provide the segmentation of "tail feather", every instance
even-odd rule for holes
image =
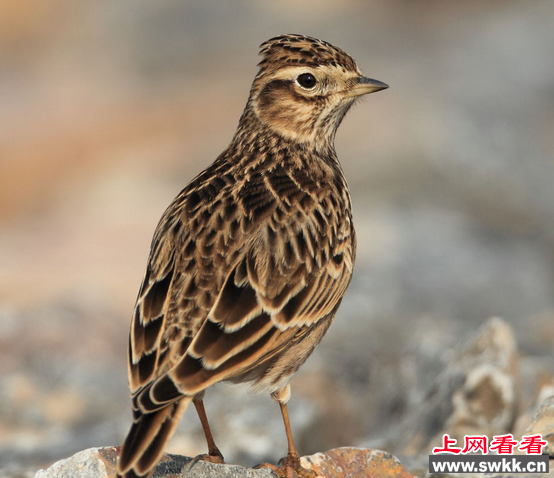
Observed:
[[[193,398],[184,396],[182,399],[154,412],[140,415],[136,418],[121,448],[117,468],[117,478],[149,478],[162,455],[165,446],[171,437],[182,415]]]

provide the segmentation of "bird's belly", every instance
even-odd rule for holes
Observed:
[[[309,327],[299,331],[296,338],[292,340],[285,348],[277,354],[266,359],[261,359],[254,367],[224,380],[233,383],[251,383],[252,390],[256,392],[270,393],[280,389],[290,382],[294,374],[306,361],[320,342],[332,323],[339,303],[334,310],[328,315]]]

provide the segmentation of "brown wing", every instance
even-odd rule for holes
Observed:
[[[250,252],[230,273],[207,320],[193,341],[186,355],[169,375],[182,391],[197,393],[215,382],[241,375],[277,354],[284,351],[296,341],[302,340],[307,332],[321,319],[330,318],[347,287],[352,271],[346,264],[317,267],[310,259],[294,257],[289,263],[282,262],[280,256],[276,256],[266,246]],[[304,362],[304,357],[296,357],[300,361]]]
[[[191,341],[206,319],[224,279],[220,272],[230,269],[235,257],[240,234],[237,208],[228,197],[224,204],[220,201],[225,195],[225,183],[221,179],[203,180],[204,172],[176,198],[163,215],[154,235],[146,273],[137,300],[131,325],[128,362],[130,387],[133,396],[139,393],[157,378],[164,374],[183,356]],[[227,251],[223,255],[217,251]]]
[[[130,341],[130,380],[137,411],[150,412],[166,406],[184,395],[194,395],[216,382],[242,376],[304,338],[307,331],[324,318],[331,318],[349,283],[353,267],[354,239],[348,208],[337,208],[336,199],[332,196],[315,199],[304,192],[291,180],[274,174],[271,178],[260,176],[248,184],[249,196],[225,198],[223,191],[211,198],[212,210],[206,207],[195,209],[190,204],[207,204],[205,199],[185,195],[169,209],[180,213],[166,213],[159,228],[165,232],[155,235],[150,264],[135,310]],[[278,201],[274,190],[279,187],[288,189],[287,201]],[[188,216],[188,227],[177,227],[184,210]]]

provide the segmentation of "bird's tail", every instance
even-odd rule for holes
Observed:
[[[134,421],[121,449],[117,466],[116,478],[150,478],[162,454],[166,444],[172,436],[175,429],[192,398],[186,396],[177,401],[172,403],[163,408],[152,412],[139,415]]]

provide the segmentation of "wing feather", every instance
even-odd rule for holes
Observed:
[[[256,210],[251,215],[241,213],[241,209],[213,189],[214,201],[211,207],[201,206],[206,192],[185,192],[175,200],[179,207],[169,207],[174,212],[163,217],[154,238],[150,261],[132,321],[130,351],[130,380],[136,407],[142,413],[154,413],[184,396],[193,396],[217,381],[243,378],[258,381],[265,372],[263,367],[272,363],[293,344],[303,341],[314,327],[326,331],[317,322],[331,321],[350,280],[354,253],[347,241],[337,241],[337,229],[350,227],[349,216],[345,225],[337,224],[343,220],[329,209],[329,201],[322,205],[313,199],[305,201],[292,182],[283,177],[274,184],[295,193],[279,207],[263,188],[254,188],[254,195],[241,199]],[[219,254],[218,245],[225,245],[226,254]],[[181,219],[187,223],[179,227]]]
[[[333,263],[320,268],[314,265],[315,259],[309,254],[301,261],[296,260],[291,263],[285,263],[271,251],[261,247],[251,250],[230,272],[206,320],[194,338],[184,358],[172,370],[169,375],[179,389],[185,394],[195,394],[218,381],[246,374],[249,370],[285,348],[293,341],[298,340],[320,320],[332,318],[350,280],[351,270],[343,263],[340,267]],[[275,288],[266,285],[275,283],[275,274],[280,282],[279,293],[275,295]]]
[[[172,271],[160,280],[153,280],[147,285],[143,283],[142,289],[143,293],[138,299],[131,325],[129,350],[130,348],[129,376],[131,391],[135,392],[152,379],[156,371],[160,349],[160,343],[165,324],[166,312],[169,302],[167,298],[171,283],[173,279]],[[148,273],[143,281],[150,281]]]

